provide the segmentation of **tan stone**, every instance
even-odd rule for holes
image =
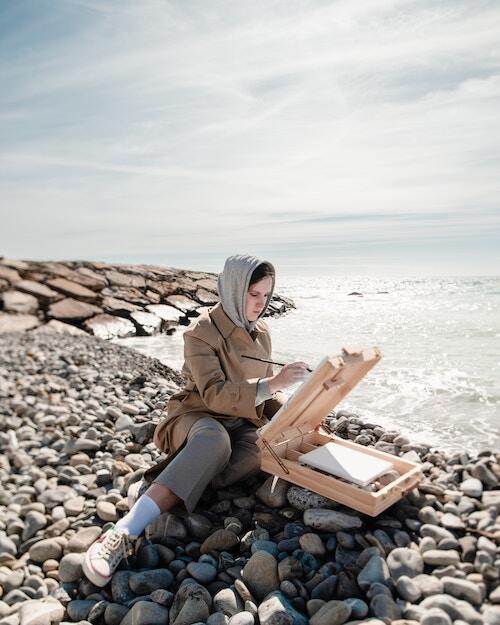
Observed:
[[[146,282],[143,276],[139,275],[135,275],[123,273],[116,271],[105,271],[105,274],[111,285],[123,287],[137,287],[142,288],[146,287]]]
[[[107,296],[112,297],[136,304],[142,305],[146,305],[150,303],[145,297],[143,293],[139,290],[135,288],[107,287],[101,291],[102,297]]]
[[[81,282],[86,286],[95,290],[99,290],[107,285],[108,283],[107,279],[102,275],[98,273],[87,267],[79,267],[75,272],[82,276],[85,282]],[[80,280],[75,276],[72,278],[76,281]]]
[[[172,295],[166,298],[167,303],[184,312],[195,310],[198,308],[199,304],[188,297],[184,295]]]
[[[14,269],[4,266],[0,265],[0,277],[8,281],[12,285],[22,280],[22,279],[18,272]]]
[[[56,278],[47,281],[47,285],[55,290],[59,291],[68,296],[91,302],[96,300],[97,294],[93,291],[80,284],[64,278]]]
[[[62,298],[61,294],[38,282],[31,280],[22,280],[16,283],[16,289],[30,294],[45,302],[56,302]]]
[[[49,306],[49,316],[58,319],[65,319],[82,320],[103,312],[101,308],[89,303],[83,302],[70,298],[65,298],[65,299]]]
[[[201,279],[196,281],[196,286],[210,291],[217,292],[217,280],[214,278],[203,278]]]
[[[2,293],[0,297],[3,301],[3,307],[6,312],[10,312],[30,314],[35,314],[38,310],[38,300],[33,296],[19,291],[11,290]]]
[[[130,312],[139,311],[142,309],[140,307],[127,301],[120,299],[108,296],[103,298],[101,305],[104,310],[111,313]]]
[[[24,270],[29,269],[29,263],[26,262],[21,260],[13,259],[2,258],[0,261],[0,264],[13,269],[20,270]]]
[[[121,338],[136,335],[136,329],[133,323],[128,319],[122,317],[106,314],[99,314],[92,318],[85,321],[83,325],[90,333],[102,339]]]
[[[36,327],[40,324],[40,320],[36,316],[27,314],[16,314],[0,313],[0,333],[23,331],[29,330]]]
[[[213,293],[203,288],[199,288],[196,292],[195,296],[201,303],[206,304],[214,304],[219,301],[219,297]]]
[[[163,320],[169,322],[178,322],[180,318],[184,316],[184,313],[173,307],[165,304],[153,304],[151,305],[147,305],[146,309],[150,312],[161,318]]]
[[[173,294],[174,289],[172,286],[172,282],[168,281],[158,281],[156,282],[151,280],[147,280],[147,286],[153,291],[157,293],[162,297],[165,298]]]
[[[161,326],[162,322],[161,318],[154,314],[150,312],[137,311],[130,314],[131,319],[139,326],[143,334],[151,335],[157,333],[161,330]]]

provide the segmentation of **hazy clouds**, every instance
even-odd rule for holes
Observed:
[[[225,255],[236,252],[262,254],[280,266],[334,264],[345,271],[369,269],[492,273],[499,266],[500,128],[500,8],[496,2],[355,1],[319,2],[192,1],[4,0],[0,6],[0,192],[0,254],[19,258],[94,259],[220,268]]]

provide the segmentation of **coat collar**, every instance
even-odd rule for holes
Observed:
[[[212,319],[224,338],[226,338],[237,328],[243,331],[248,335],[248,333],[245,329],[238,326],[230,319],[224,311],[220,301],[209,310],[209,315]],[[265,332],[258,322],[251,334]]]

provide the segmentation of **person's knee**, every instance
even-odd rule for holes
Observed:
[[[220,424],[216,423],[214,424],[209,424],[204,427],[199,428],[193,435],[203,441],[204,445],[207,445],[210,451],[210,455],[215,457],[219,460],[220,464],[226,464],[231,456],[232,451],[231,440],[227,430]]]

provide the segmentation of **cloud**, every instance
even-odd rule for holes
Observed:
[[[4,4],[0,40],[2,91],[0,98],[2,225],[0,253],[34,258],[43,253],[117,256],[126,246],[160,255],[165,248],[182,253],[227,249],[230,244],[250,247],[274,241],[293,255],[302,242],[351,240],[352,258],[364,245],[381,241],[404,242],[410,255],[437,238],[461,239],[479,253],[481,239],[498,230],[500,137],[497,118],[500,101],[500,10],[496,3],[386,1],[194,3],[75,0],[52,2]],[[492,251],[482,264],[486,270],[500,259]]]

